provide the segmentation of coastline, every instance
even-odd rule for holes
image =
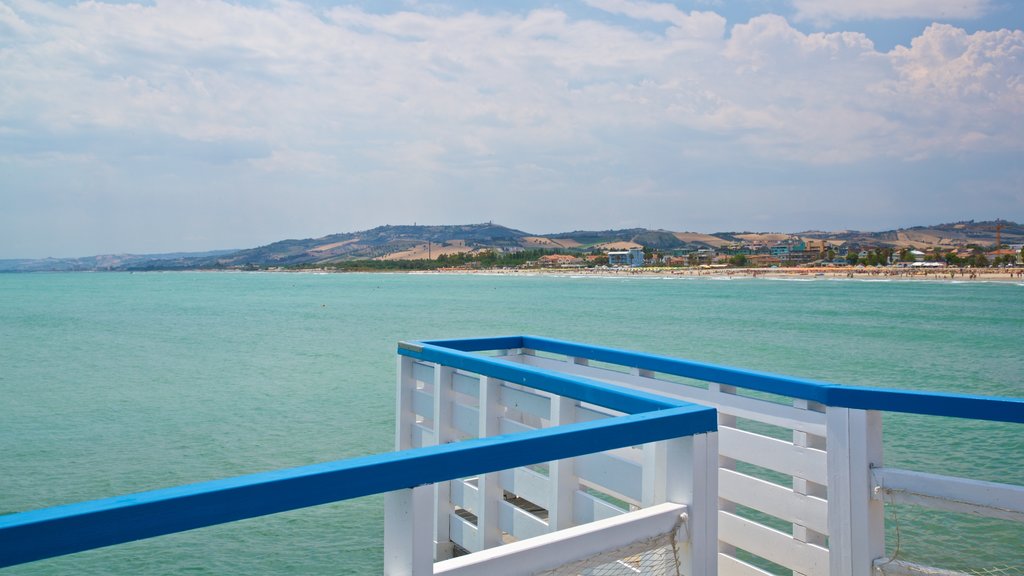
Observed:
[[[712,269],[668,268],[607,268],[603,269],[581,268],[483,269],[453,268],[408,272],[415,274],[474,274],[524,276],[550,275],[555,276],[584,276],[620,278],[639,277],[663,278],[669,277],[724,279],[839,279],[968,282],[1024,282],[1024,268],[955,268],[922,270],[891,268],[879,268],[794,267],[790,268],[734,268]]]

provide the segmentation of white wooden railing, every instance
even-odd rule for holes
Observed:
[[[783,573],[811,576],[866,576],[876,573],[924,574],[933,569],[885,558],[885,502],[905,502],[1020,521],[1024,519],[1024,487],[983,482],[886,468],[883,461],[882,411],[895,411],[1024,422],[1024,403],[1019,399],[997,399],[876,389],[858,389],[533,337],[507,339],[521,346],[490,352],[502,361],[616,385],[712,407],[718,410],[718,572],[727,576],[760,576]],[[526,498],[557,520],[568,517],[563,506],[571,506],[573,522],[594,520],[655,502],[648,479],[651,453],[635,448],[583,460],[572,467],[553,467],[547,475],[526,469],[504,477],[501,489]],[[501,388],[502,432],[603,416],[599,411],[580,403],[567,406],[503,382]],[[417,387],[420,423],[400,423],[399,437],[431,441],[428,424],[433,410],[445,410],[430,393],[432,378],[448,379],[444,367],[429,374],[427,366],[413,362],[406,371],[421,372],[404,385]],[[469,551],[481,550],[496,540],[481,540],[464,520],[437,528],[438,558],[446,558],[448,540]],[[475,417],[455,401],[447,438],[477,434]],[[437,506],[449,515],[463,506],[468,487],[438,497]],[[517,537],[535,535],[559,525],[534,518],[514,528]],[[470,377],[453,370],[451,377],[456,395],[474,396],[462,392]],[[557,487],[563,484],[588,488],[570,500]],[[459,350],[484,350],[488,345],[456,340]],[[610,496],[619,503],[618,509],[604,501]]]
[[[670,574],[716,574],[717,434],[704,433],[555,461],[542,466],[521,467],[441,483],[389,496],[385,533],[396,535],[385,542],[387,574],[418,572],[442,574],[489,574],[534,573],[587,561],[602,552],[620,550],[633,563],[619,562],[624,574],[644,569],[644,563],[672,566]],[[396,450],[403,450],[614,418],[623,412],[556,393],[441,364],[400,356],[397,399]],[[437,565],[424,566],[423,534],[433,534],[430,555]],[[394,557],[394,550],[410,551],[402,558]]]

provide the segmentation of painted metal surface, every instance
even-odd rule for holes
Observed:
[[[399,353],[426,360],[462,367],[449,362],[464,362],[466,356],[497,363],[501,361],[464,353],[519,348],[536,350],[712,382],[817,402],[828,406],[866,410],[874,410],[1008,422],[1024,423],[1024,399],[945,393],[922,392],[874,387],[854,387],[698,362],[657,355],[590,345],[535,336],[523,336],[418,341],[413,343],[425,345],[420,354],[400,347]],[[465,368],[476,372],[481,364]]]
[[[467,352],[453,348],[449,349],[431,342],[417,342],[423,348],[418,353],[404,346],[398,348],[398,354],[490,377],[595,404],[628,413],[656,410],[680,405],[679,401],[647,392],[638,391],[581,377],[576,377],[547,370],[526,366]]]
[[[475,371],[496,366],[529,379],[529,369],[542,369],[658,395],[712,406],[719,410],[720,477],[725,479],[718,504],[722,520],[717,569],[724,574],[761,574],[765,572],[735,558],[735,548],[762,551],[758,555],[800,573],[839,576],[868,576],[874,560],[884,555],[884,504],[872,496],[871,474],[883,471],[881,418],[884,411],[1023,423],[1024,399],[845,386],[532,336],[490,338],[417,342],[424,355],[408,354],[409,359],[426,358],[443,364],[465,362],[466,357],[483,360],[467,365]],[[1008,497],[1020,494],[1021,488],[1001,485],[983,487],[999,502],[995,508],[977,493],[981,484],[942,476],[932,481],[912,471],[908,477],[915,489],[901,492],[896,501],[913,497],[915,503],[951,510],[952,497],[968,503],[955,506],[956,511],[1016,518],[1015,513],[1007,513]],[[751,464],[792,476],[792,488],[775,485],[737,471],[736,463]],[[733,513],[738,504],[763,512],[792,524],[791,534]],[[737,428],[737,417],[792,430],[792,439],[777,438]],[[757,390],[775,395],[772,401],[741,395],[737,389]],[[680,384],[665,374],[709,382],[706,388]],[[920,496],[942,489],[944,499]],[[792,399],[790,405],[778,403],[785,395]],[[772,546],[758,548],[765,541],[775,542]],[[496,351],[500,357],[480,355]]]
[[[875,468],[871,470],[873,483],[872,494],[874,498],[891,503],[897,502],[968,514],[991,517],[1020,522],[1024,522],[1024,487],[892,468]]]

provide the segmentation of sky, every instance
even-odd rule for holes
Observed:
[[[0,0],[0,258],[71,257],[119,253],[139,254],[255,247],[288,238],[308,238],[393,224],[450,224],[492,222],[534,233],[639,227],[696,232],[740,231],[882,230],[963,220],[1024,219],[1024,3],[1017,0],[754,0],[501,2],[160,0],[151,2]]]

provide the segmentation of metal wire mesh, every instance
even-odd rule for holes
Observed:
[[[875,572],[884,576],[1024,576],[1024,567],[1018,566],[995,566],[983,568],[974,568],[963,570],[950,570],[923,565],[911,562],[896,560],[889,560],[885,562],[876,563]]]
[[[1024,566],[996,566],[983,569],[973,569],[967,571],[974,576],[1024,576]]]
[[[678,545],[675,537],[676,529],[669,532],[650,539],[637,542],[624,547],[616,548],[586,559],[568,563],[556,568],[538,573],[539,576],[631,576],[640,574],[646,576],[681,576]]]

